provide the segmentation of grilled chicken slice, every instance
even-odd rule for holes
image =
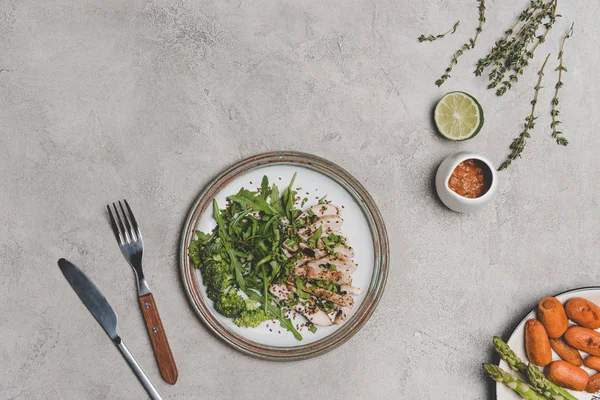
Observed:
[[[346,294],[359,295],[362,293],[361,289],[350,285],[351,284],[345,285],[347,284],[342,284],[340,287],[340,291],[342,294]]]
[[[350,310],[350,308],[344,307],[338,307],[338,310],[334,318],[334,324],[339,325],[343,323],[347,318],[349,314]]]
[[[353,248],[349,246],[342,245],[338,245],[332,250],[336,253],[341,257],[343,257],[349,260],[353,258],[354,258],[355,253]]]
[[[313,259],[310,257],[305,256],[297,260],[295,264],[295,267],[299,267],[303,266],[308,262]]]
[[[337,256],[346,258],[347,259],[352,259],[354,256],[354,252],[353,248],[348,246],[342,245],[338,245],[333,248],[333,252],[338,255]],[[328,253],[322,240],[317,241],[317,249],[314,250],[314,259],[320,259],[326,257]],[[308,246],[301,244],[300,247],[303,248],[305,247],[308,248]]]
[[[317,260],[310,261],[306,264],[309,266],[315,268],[320,266],[329,264],[335,266],[337,271],[341,271],[346,272],[350,274],[354,273],[359,266],[352,261],[344,257],[332,257],[328,256]]]
[[[326,256],[327,256],[327,251],[323,249],[317,249],[315,250],[314,251],[314,258],[316,259],[320,259]]]
[[[321,326],[332,326],[332,321],[324,311],[314,306],[309,300],[304,303],[301,303],[291,306],[294,310],[298,312],[308,319],[313,324]],[[271,284],[269,287],[269,291],[280,300],[284,302],[288,301],[288,296],[292,291],[288,288],[292,285],[287,285]]]
[[[303,219],[311,213],[315,215],[320,218],[326,216],[340,216],[341,212],[340,208],[334,205],[330,204],[319,204],[321,205],[316,205],[299,215],[298,219]]]
[[[293,269],[293,274],[303,277],[309,280],[322,280],[331,282],[335,283],[339,285],[351,285],[352,281],[352,277],[348,273],[341,271],[333,271],[325,268],[302,265],[303,266],[298,266]]]
[[[313,232],[317,230],[321,227],[324,235],[328,234],[332,232],[337,232],[341,230],[343,222],[342,218],[335,216],[325,216],[320,218],[313,224],[309,228]]]
[[[330,301],[340,306],[345,307],[353,307],[354,301],[351,296],[334,293],[328,290],[312,285],[307,284],[303,290],[315,296],[325,300]]]
[[[320,228],[322,229],[322,235],[327,235],[333,232],[337,232],[341,230],[343,223],[343,219],[337,216],[325,216],[320,218],[314,223],[304,229],[300,230],[298,234],[302,239],[307,240]]]

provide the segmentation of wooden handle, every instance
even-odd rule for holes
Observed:
[[[178,378],[178,372],[157,308],[152,294],[149,294],[139,297],[140,304],[152,344],[161,374],[165,381],[171,384],[175,384]]]

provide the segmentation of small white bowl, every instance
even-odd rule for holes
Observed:
[[[459,152],[448,157],[441,163],[437,171],[436,178],[436,188],[438,195],[443,203],[449,208],[456,212],[465,213],[473,212],[482,208],[492,201],[497,191],[498,183],[498,179],[496,170],[492,163],[485,157],[471,152]],[[488,191],[480,197],[476,198],[467,198],[462,196],[450,189],[448,182],[452,173],[459,164],[467,159],[474,159],[483,162],[490,170],[492,181]]]

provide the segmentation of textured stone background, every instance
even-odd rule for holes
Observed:
[[[120,317],[120,332],[166,399],[343,398],[492,399],[491,386],[480,372],[480,362],[493,359],[490,343],[493,334],[505,334],[541,297],[579,286],[598,284],[600,204],[599,66],[597,0],[562,1],[562,18],[517,86],[500,99],[471,73],[475,60],[486,52],[526,4],[525,0],[488,1],[488,20],[477,48],[462,58],[451,79],[440,89],[433,85],[456,48],[475,31],[477,16],[476,1],[266,1],[199,1],[1,0],[0,15],[0,399],[144,399],[145,394],[118,353],[67,286],[55,263],[62,255],[83,266],[113,304]],[[271,363],[250,358],[228,348],[209,333],[191,311],[181,287],[176,254],[182,221],[197,193],[215,174],[237,160],[268,150],[300,150],[326,157],[350,171],[369,189],[387,220],[392,250],[388,287],[379,308],[363,330],[344,346],[317,359],[296,363]],[[465,149],[481,152],[499,164],[528,111],[536,70],[546,53],[553,52],[548,71],[555,67],[558,42],[572,21],[576,21],[575,35],[568,44],[562,110],[563,128],[572,144],[559,149],[550,138],[548,106],[555,75],[550,72],[540,99],[540,118],[523,158],[503,174],[496,202],[477,214],[460,215],[443,208],[432,191],[432,176],[439,162],[450,153]],[[167,386],[160,379],[137,306],[132,274],[116,247],[106,220],[104,204],[124,196],[133,202],[145,235],[148,272],[180,370],[178,385]],[[449,90],[469,91],[481,101],[486,113],[486,125],[475,140],[453,144],[436,135],[431,122],[432,106]],[[440,42],[419,44],[416,36],[446,30],[458,19],[463,22],[456,34]]]

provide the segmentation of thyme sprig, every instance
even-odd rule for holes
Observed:
[[[567,72],[567,70],[563,63],[564,47],[566,40],[572,36],[574,24],[573,23],[564,38],[563,38],[558,56],[559,66],[554,70],[558,72],[558,80],[555,86],[555,94],[551,104],[551,113],[552,121],[550,125],[552,129],[552,137],[556,140],[557,144],[565,146],[568,145],[568,140],[564,137],[563,133],[557,129],[561,121],[557,118],[559,114],[558,106],[559,104],[559,99],[558,95],[560,87],[563,87],[562,76],[562,71]]]
[[[556,20],[560,15],[556,14],[558,0],[531,0],[529,6],[521,12],[515,23],[505,32],[505,36],[497,41],[488,55],[478,60],[474,73],[478,76],[482,75],[485,69],[490,69],[488,76],[489,83],[487,88],[492,89],[496,88],[496,95],[501,96],[516,83],[533,57],[540,44],[544,42]]]
[[[423,34],[418,37],[419,42],[429,41],[430,42],[443,38],[447,35],[450,34],[450,35],[455,33],[460,24],[460,20],[454,24],[452,28],[445,32],[441,34],[435,35],[435,36],[431,34],[427,36],[423,35]]]
[[[485,0],[477,0],[479,5],[478,7],[479,15],[479,23],[476,29],[476,33],[474,37],[469,39],[468,42],[464,43],[462,47],[454,54],[449,66],[446,69],[444,74],[434,83],[439,87],[449,78],[453,68],[458,62],[458,58],[464,54],[464,52],[474,48],[476,44],[478,38],[482,31],[483,25],[486,21],[485,12],[486,9],[485,4]]]
[[[526,117],[523,131],[521,133],[518,137],[514,139],[510,146],[512,151],[504,163],[500,166],[499,171],[506,169],[517,157],[520,157],[526,145],[526,139],[531,137],[530,132],[534,127],[536,118],[535,115],[535,111],[538,100],[539,91],[542,87],[541,85],[544,74],[544,70],[550,55],[549,53],[538,72],[538,79],[535,88],[535,94],[531,104],[532,106],[530,115]]]

